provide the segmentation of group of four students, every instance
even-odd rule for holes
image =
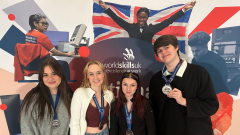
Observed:
[[[218,109],[218,102],[211,79],[207,71],[203,67],[188,63],[179,57],[179,48],[176,37],[171,35],[163,35],[154,42],[154,50],[159,59],[165,64],[164,68],[154,75],[150,81],[149,90],[149,100],[141,95],[141,87],[139,75],[131,72],[127,72],[122,75],[118,97],[114,101],[114,95],[108,88],[106,71],[102,64],[98,61],[92,60],[88,62],[83,71],[84,76],[82,84],[73,94],[67,82],[62,69],[58,62],[53,59],[48,59],[43,62],[40,68],[39,75],[39,84],[26,95],[21,106],[19,116],[21,127],[21,131],[23,135],[64,135],[68,134],[75,135],[160,135],[213,135],[212,126],[210,116],[214,114]]]

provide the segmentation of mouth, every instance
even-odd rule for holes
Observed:
[[[99,83],[101,81],[99,80],[97,81],[92,81],[95,83]]]
[[[57,81],[53,81],[52,82],[48,82],[49,84],[53,84]]]
[[[131,92],[126,92],[127,94],[131,94]]]
[[[165,58],[169,56],[169,54],[165,55],[162,57]]]

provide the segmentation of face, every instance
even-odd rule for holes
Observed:
[[[59,86],[61,82],[61,78],[56,74],[50,66],[46,66],[44,69],[43,77],[43,81],[46,86],[50,89],[51,93],[54,92],[56,92],[58,90],[58,86]]]
[[[132,98],[134,94],[136,91],[137,87],[137,83],[134,79],[130,78],[124,78],[122,81],[122,90],[125,95],[126,98]]]
[[[140,26],[144,26],[148,19],[148,15],[144,12],[140,12],[137,16],[137,21]]]
[[[35,27],[38,31],[43,32],[47,31],[48,25],[48,24],[45,18],[43,18],[37,23],[38,22],[34,22]]]
[[[192,46],[191,48],[193,55],[196,60],[198,60],[203,56],[205,55],[205,51],[204,47],[200,46]]]
[[[102,69],[101,69],[99,65],[95,64],[91,65],[88,67],[87,75],[87,79],[88,78],[92,88],[95,87],[99,87],[97,88],[101,87],[102,84],[104,79],[104,73]]]
[[[179,57],[177,52],[179,48],[178,45],[175,49],[173,45],[169,44],[168,46],[163,46],[157,49],[158,58],[164,63],[167,64],[169,64],[174,61],[177,60],[179,61]]]

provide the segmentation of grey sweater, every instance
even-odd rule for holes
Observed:
[[[68,133],[70,120],[67,109],[64,104],[63,100],[60,97],[58,105],[56,109],[58,119],[60,123],[60,127],[58,128],[52,128],[51,123],[52,119],[50,119],[49,115],[45,115],[41,124],[40,121],[38,118],[38,111],[36,106],[33,106],[34,102],[30,104],[29,109],[29,110],[25,116],[25,109],[21,114],[20,124],[21,126],[21,131],[22,135],[67,135]],[[45,114],[47,114],[48,113],[48,109],[46,105],[45,110]],[[56,95],[52,95],[55,104]],[[31,119],[31,114],[30,110],[33,110],[33,116]]]

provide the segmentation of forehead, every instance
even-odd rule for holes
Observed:
[[[141,12],[137,15],[138,17],[143,16],[148,17],[147,13],[146,13],[143,11]]]
[[[95,72],[102,71],[101,67],[100,66],[96,64],[93,64],[88,67],[88,71],[86,72]]]
[[[137,83],[136,80],[135,80],[131,78],[124,78],[122,82],[125,83],[130,83],[128,84]]]
[[[54,72],[54,71],[51,66],[45,66],[44,69],[44,73],[50,73]]]
[[[191,50],[199,50],[203,48],[202,46],[191,46]]]
[[[168,44],[170,45],[160,46],[157,50],[163,49],[163,48],[172,46],[173,48],[173,45],[172,44]]]

